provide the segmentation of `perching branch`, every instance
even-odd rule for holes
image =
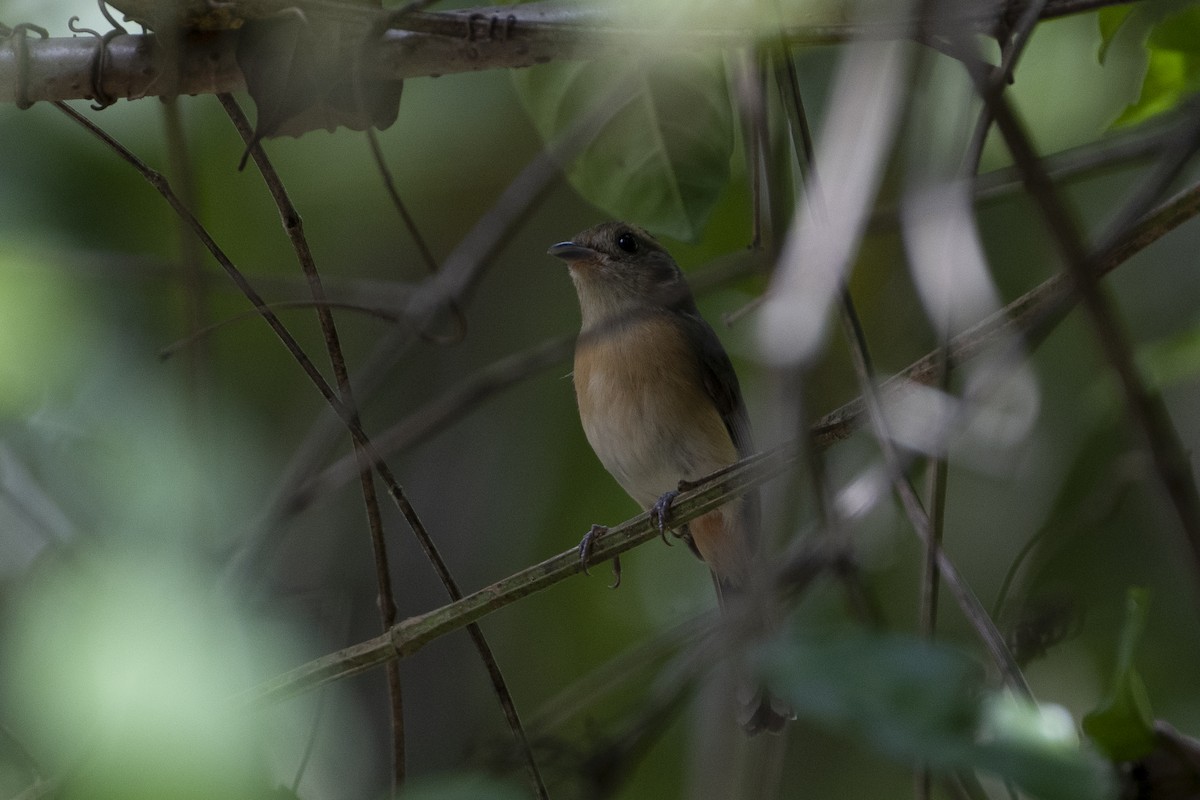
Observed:
[[[571,5],[544,2],[433,13],[422,12],[397,16],[377,47],[364,54],[367,75],[398,79],[527,66],[556,61],[642,55],[667,49],[726,48],[767,36],[792,44],[829,44],[856,38],[894,38],[908,35],[916,21],[910,16],[899,18],[880,2],[881,21],[855,21],[835,4],[819,4],[776,28],[756,28],[752,23],[736,19],[715,23],[706,19],[679,30],[664,30],[661,22],[638,17],[627,6]],[[168,47],[154,34],[120,34],[105,42],[93,37],[38,38],[21,33],[0,45],[0,103],[96,99],[96,94],[112,99],[185,94],[219,94],[245,88],[235,55],[239,32],[227,29],[186,35]],[[924,22],[926,31],[944,26],[988,33],[996,11],[990,4],[964,4],[961,13]],[[1048,0],[1039,18],[1043,20],[1130,2],[1126,0]],[[1005,13],[1020,13],[1029,3],[1014,0]],[[389,12],[379,11],[381,22]]]
[[[387,633],[317,659],[270,680],[247,693],[242,699],[253,704],[276,702],[336,680],[360,673],[395,657],[408,657],[441,636],[478,620],[487,614],[582,571],[583,567],[577,549],[572,549],[532,566],[428,613],[402,620]],[[732,498],[770,479],[787,468],[796,455],[796,448],[790,444],[748,458],[691,490],[681,493],[672,505],[672,523],[681,525],[727,503]],[[646,512],[612,528],[604,535],[596,538],[591,563],[604,562],[660,535],[657,525]]]

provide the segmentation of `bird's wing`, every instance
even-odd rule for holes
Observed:
[[[719,413],[740,457],[745,457],[753,453],[754,449],[749,420],[736,373],[726,352],[712,327],[697,313],[685,313],[687,333],[694,345],[691,351],[698,354],[699,367],[705,388]]]

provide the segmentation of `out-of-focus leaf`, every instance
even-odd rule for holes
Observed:
[[[977,721],[976,693],[983,675],[978,665],[958,650],[902,635],[872,636],[862,634],[824,639],[806,636],[797,637],[771,651],[766,662],[766,675],[772,690],[790,702],[797,714],[864,737],[880,750],[900,759],[937,764],[958,764],[970,746]]]
[[[606,61],[545,65],[513,73],[522,101],[543,138],[550,142],[596,111],[599,103],[616,103],[622,107],[600,128],[587,148],[568,167],[569,181],[582,196],[614,217],[630,220],[661,234],[684,240],[696,239],[729,178],[729,162],[733,144],[732,116],[723,64],[719,57],[681,57],[643,65],[641,69],[623,70]]]
[[[1099,31],[1101,39],[1098,49],[1097,57],[1101,65],[1105,62],[1109,48],[1115,36],[1128,19],[1133,6],[1109,6],[1099,10],[1097,16]]]
[[[992,695],[985,701],[980,744],[973,750],[966,766],[984,769],[1019,787],[1029,796],[1051,800],[1102,800],[1116,795],[1115,776],[1110,766],[1092,752],[1081,747],[1070,715],[1060,706],[1037,705],[1008,694]]]
[[[1200,5],[1193,4],[1192,6],[1164,20],[1153,29],[1148,39],[1148,45],[1152,48],[1190,53],[1200,53]]]
[[[1159,388],[1167,388],[1176,384],[1195,379],[1200,373],[1200,323],[1195,326],[1184,329],[1170,336],[1147,345],[1139,350],[1138,357],[1139,367],[1153,385]]]
[[[321,127],[331,131],[341,126],[356,130],[388,128],[397,117],[403,81],[366,77],[358,67],[365,51],[371,46],[371,27],[359,21],[285,13],[272,19],[248,20],[242,25],[235,54],[257,109],[255,139],[284,135],[298,136]]]
[[[1148,605],[1148,592],[1144,589],[1131,589],[1127,595],[1125,620],[1122,628],[1112,686],[1109,695],[1101,705],[1086,716],[1083,721],[1084,730],[1109,757],[1117,761],[1130,761],[1144,757],[1154,749],[1155,741],[1154,722],[1146,690],[1133,664],[1138,644],[1145,627]]]
[[[983,672],[973,660],[950,646],[898,635],[851,635],[828,638],[802,636],[777,645],[764,656],[764,674],[772,690],[791,703],[798,715],[857,736],[884,753],[909,763],[930,765],[936,769],[984,769],[1022,788],[1030,796],[1052,800],[1093,800],[1112,796],[1115,784],[1108,765],[1081,747],[1069,714],[1060,707],[1033,704],[1004,695],[986,695],[983,690]]]
[[[75,289],[53,266],[46,255],[30,250],[5,248],[0,248],[0,341],[10,343],[0,351],[0,416],[27,412],[41,401],[46,391],[66,385],[77,377],[77,369],[87,364],[87,350],[84,344],[92,334],[84,300]]]
[[[1127,107],[1113,124],[1118,125],[1134,124],[1176,108],[1180,103],[1200,89],[1200,5],[1193,4],[1181,11],[1165,17],[1150,27],[1145,42],[1147,67],[1138,99]],[[1103,58],[1116,33],[1131,16],[1126,16],[1115,25],[1106,38],[1103,21],[1101,25],[1102,41],[1099,54]]]

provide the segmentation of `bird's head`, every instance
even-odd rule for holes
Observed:
[[[647,232],[636,226],[620,222],[608,222],[591,227],[567,241],[553,245],[547,253],[566,260],[579,297],[584,327],[622,315],[657,309],[669,309],[692,305],[691,295],[682,272],[670,254]]]

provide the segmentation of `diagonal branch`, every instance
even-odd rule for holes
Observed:
[[[1098,283],[1095,265],[1123,240],[1129,225],[1121,218],[1110,227],[1109,242],[1090,248],[1039,159],[1022,124],[1003,95],[981,85],[982,94],[1029,191],[1040,208],[1065,263],[1066,274],[1084,306],[1100,346],[1122,387],[1128,412],[1146,438],[1157,474],[1171,501],[1192,552],[1195,569],[1200,573],[1200,501],[1189,455],[1178,434],[1160,392],[1142,379],[1112,300]],[[1174,164],[1165,161],[1134,200],[1155,197],[1186,159],[1200,146],[1200,115],[1185,124],[1173,156]],[[1131,214],[1139,214],[1142,209],[1134,207]]]
[[[255,140],[253,127],[232,95],[222,94],[218,98],[246,145],[276,204],[283,224],[308,283],[324,339],[339,396],[348,409],[355,424],[362,424],[350,383],[349,373],[332,311],[327,304],[325,290],[303,227],[303,221],[274,167],[259,142]],[[391,583],[391,573],[379,504],[370,460],[363,445],[352,440],[353,452],[369,529],[375,563],[379,613],[384,631],[396,623],[397,608]],[[406,775],[406,757],[402,683],[398,665],[390,664],[387,671],[393,750],[393,793],[404,784]]]

